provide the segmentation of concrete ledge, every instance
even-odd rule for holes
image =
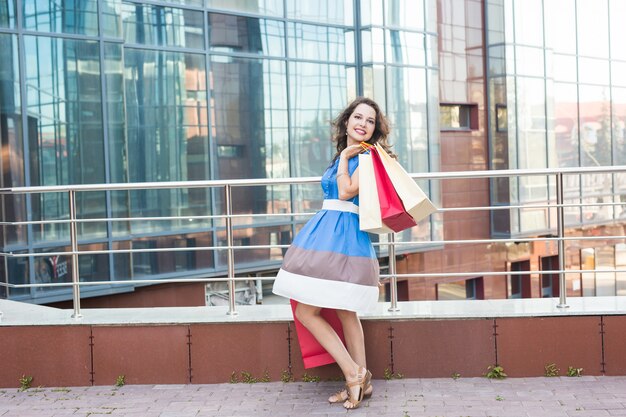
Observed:
[[[281,305],[237,306],[237,315],[229,316],[227,307],[165,307],[143,308],[81,309],[83,318],[79,320],[71,319],[72,310],[53,308],[5,300],[0,300],[0,311],[4,313],[0,326],[55,325],[75,325],[164,324],[220,323],[266,322],[284,322],[293,321],[289,304]],[[599,315],[605,316],[626,314],[626,296],[617,297],[573,297],[568,299],[569,308],[557,308],[559,300],[554,298],[533,299],[481,300],[399,302],[400,312],[388,312],[389,303],[379,303],[377,311],[373,314],[363,316],[364,320],[458,319],[540,317],[561,317]]]

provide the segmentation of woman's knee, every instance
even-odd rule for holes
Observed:
[[[321,310],[322,309],[318,308],[304,304],[299,303],[295,310],[295,315],[298,320],[306,327],[311,323],[311,320],[318,316]]]
[[[340,321],[344,324],[358,322],[359,320],[357,315],[356,312],[345,310],[336,310],[336,313]]]

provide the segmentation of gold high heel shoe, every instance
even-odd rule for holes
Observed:
[[[369,385],[372,377],[371,372],[361,367],[357,373],[357,380],[350,382],[346,382],[346,388],[349,395],[347,400],[343,404],[345,409],[354,409],[358,408],[360,404],[364,397],[365,389],[366,386]],[[357,393],[356,398],[353,397],[351,388],[355,387],[359,388]]]

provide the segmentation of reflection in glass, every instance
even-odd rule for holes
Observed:
[[[123,183],[128,181],[128,171],[126,127],[126,120],[124,92],[124,66],[122,45],[115,43],[103,43],[104,52],[103,71],[105,80],[104,103],[107,114],[106,124],[107,128],[107,143],[109,155],[109,180],[113,183]],[[112,217],[128,217],[128,191],[115,191],[109,193],[113,202],[112,206],[113,210]],[[123,222],[112,222],[113,231],[124,233],[128,231],[128,225]]]
[[[204,56],[173,52],[126,49],[125,53],[127,132],[127,155],[142,155],[142,158],[128,158],[128,181],[133,182],[147,182],[201,180],[209,178],[206,74]],[[209,204],[209,190],[176,189],[172,190],[144,190],[131,192],[131,212],[134,216],[145,215],[197,215],[206,214],[206,208]],[[168,225],[154,223],[142,225],[136,222],[131,227],[147,227],[151,230],[160,230]],[[176,227],[195,227],[194,223],[183,220],[175,223]],[[115,210],[125,210],[119,207]]]
[[[101,0],[102,16],[102,23],[103,35],[107,37],[122,38],[122,0]]]
[[[353,25],[353,0],[287,0],[287,18],[317,22],[326,24],[349,25]]]
[[[581,166],[597,166],[610,165],[611,161],[611,121],[609,95],[608,87],[600,87],[584,85],[579,85],[579,94],[580,139],[581,157]]]
[[[612,246],[601,247],[595,248],[595,259],[596,269],[603,272],[596,272],[596,296],[616,296],[616,279],[614,270],[615,268],[615,248]]]
[[[551,49],[556,53],[576,54],[576,11],[575,9],[576,3],[570,0],[549,0],[544,3],[545,19],[545,23],[546,48]]]
[[[614,87],[611,94],[612,102],[612,118],[613,152],[613,165],[626,165],[626,88],[620,88]],[[626,187],[626,183],[622,183],[625,187]]]
[[[219,158],[214,169],[215,179],[248,178],[280,178],[289,176],[288,110],[286,92],[286,70],[284,62],[275,60],[238,59],[237,57],[224,62],[220,57],[214,57],[211,64],[212,76],[212,98],[211,117],[212,147],[227,146],[240,148],[240,158]],[[232,193],[232,204],[241,213],[254,213],[265,212],[270,205],[269,199],[277,195],[264,187],[252,187],[249,191]],[[223,193],[217,193],[215,204],[217,213],[224,213]],[[226,239],[225,235],[220,235],[218,239]],[[286,197],[280,193],[281,199]]]
[[[25,69],[28,96],[29,124],[30,171],[32,185],[80,184],[104,182],[102,103],[100,80],[99,46],[98,42],[25,36],[24,40],[27,65]],[[52,219],[65,218],[67,211],[67,194],[46,193],[33,200],[33,219]],[[49,224],[36,231],[36,239],[67,239],[68,235],[62,232],[68,225]],[[91,200],[87,198],[79,202],[84,213],[95,216],[104,216],[102,201],[98,198]]]
[[[540,48],[520,46],[515,46],[515,72],[519,75],[544,77],[544,50]]]
[[[611,59],[617,59],[626,61],[626,49],[621,41],[614,41],[621,39],[626,39],[626,25],[624,25],[623,16],[626,16],[626,3],[622,0],[609,0],[610,17],[609,15],[610,23],[611,55]]]
[[[582,296],[595,296],[596,292],[595,273],[593,272],[582,272]],[[581,270],[595,270],[595,252],[593,248],[585,248],[580,251],[581,261]]]
[[[422,66],[426,65],[426,56],[424,48],[425,43],[424,34],[412,32],[407,32],[395,30],[386,31],[387,40],[386,44],[387,62],[396,64],[413,65],[417,65]]]
[[[582,56],[605,58],[609,57],[608,7],[607,0],[576,0],[577,14],[577,22],[578,32],[577,37],[578,45],[578,54]]]
[[[18,65],[18,56],[17,39],[14,35],[0,34],[0,48],[6,59],[0,60],[0,128],[0,144],[2,152],[2,161],[1,184],[3,188],[25,186],[24,171],[23,142],[21,119],[20,75]],[[26,215],[25,196],[19,194],[2,196],[2,217],[4,221],[26,221]],[[5,244],[26,243],[26,226],[3,226]]]
[[[424,0],[386,0],[384,3],[384,15],[386,19],[386,24],[390,26],[414,29],[425,29],[424,8]],[[430,1],[429,1],[426,3],[435,3]],[[463,14],[459,13],[459,17]]]
[[[626,244],[620,243],[615,245],[615,269],[624,271],[626,268]],[[626,295],[626,272],[616,272],[616,295],[621,296]]]
[[[284,23],[279,21],[222,14],[209,13],[209,44],[212,51],[225,52],[238,52],[253,53],[265,55],[284,56]]]
[[[54,1],[22,1],[23,24],[24,29],[47,32],[55,32],[98,36],[98,25],[97,2],[90,0],[65,0],[61,6]]]
[[[556,81],[571,82],[575,83],[578,80],[577,75],[577,64],[575,55],[569,55],[555,54],[552,56],[553,64],[547,71],[547,76],[552,78]]]
[[[384,30],[379,28],[372,28],[361,31],[362,41],[362,59],[364,63],[373,62],[385,62],[385,51]]]
[[[30,275],[30,269],[28,257],[6,257],[8,276],[8,283],[14,285],[31,284],[29,277]],[[29,295],[31,290],[28,288],[8,288],[8,296],[11,298],[19,298],[21,296],[25,296]],[[15,251],[14,253],[19,255],[26,253],[23,251]]]
[[[288,26],[288,48],[290,57],[301,59],[336,62],[354,62],[354,54],[353,31],[348,31],[338,28],[298,23],[290,23]]]
[[[538,47],[543,47],[543,19],[542,0],[527,0],[513,3],[515,23],[514,27],[515,31],[515,43],[519,45],[524,45]]]
[[[246,13],[270,15],[274,16],[283,17],[283,0],[207,0],[207,7],[212,8],[230,10],[244,12]]]
[[[15,28],[15,0],[0,0],[0,27],[7,28]]]
[[[347,77],[344,66],[294,62],[290,64],[289,71],[290,75],[291,117],[292,132],[291,136],[292,158],[292,175],[297,177],[306,176],[321,176],[335,153],[335,144],[331,142],[331,136],[330,123],[347,103],[346,92]],[[310,99],[315,96],[315,100]]]
[[[122,7],[122,16],[124,24],[124,37],[127,43],[195,48],[204,48],[203,12],[190,10],[167,7],[124,3]]]
[[[592,84],[609,85],[609,60],[579,57],[578,60],[579,82]]]

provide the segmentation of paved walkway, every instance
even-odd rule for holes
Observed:
[[[576,378],[513,378],[497,381],[484,378],[410,379],[388,381],[374,380],[374,395],[363,402],[359,410],[345,411],[341,405],[326,404],[326,397],[342,385],[338,382],[305,383],[301,382],[279,383],[192,385],[128,385],[118,388],[109,386],[56,388],[34,388],[21,392],[16,389],[0,389],[0,417],[56,417],[79,416],[88,417],[121,416],[149,417],[260,416],[299,416],[303,415],[326,416],[347,415],[351,416],[440,417],[536,417],[626,416],[626,377],[596,377],[584,376]]]

